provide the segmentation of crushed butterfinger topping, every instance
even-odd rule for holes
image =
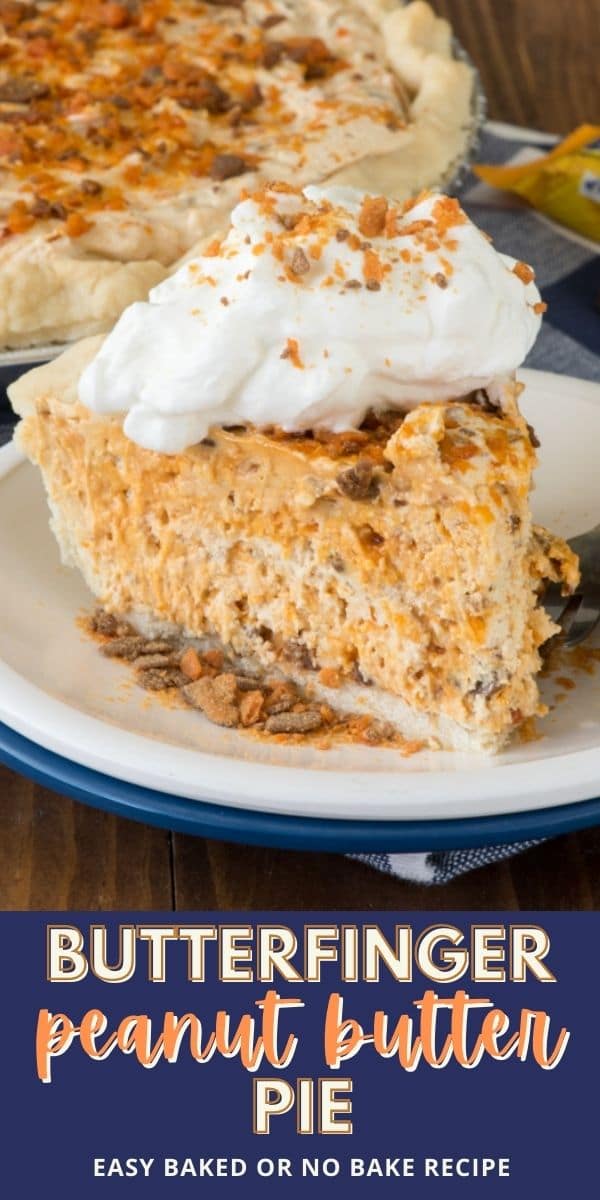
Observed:
[[[265,702],[263,694],[259,689],[252,689],[243,695],[240,702],[240,716],[241,724],[246,727],[256,724],[260,719]]]
[[[325,731],[328,740],[317,743],[324,748],[336,741],[359,742],[390,746],[405,756],[423,749],[423,743],[404,740],[391,724],[375,720],[368,715],[358,716],[338,712],[327,703],[319,702],[312,694],[289,678],[273,678],[246,659],[237,658],[219,648],[199,649],[189,641],[176,637],[147,637],[136,632],[129,622],[99,608],[83,621],[83,627],[101,641],[100,649],[105,656],[130,663],[140,688],[173,699],[179,697],[186,706],[197,710],[214,724],[283,740],[287,737],[296,740]],[[333,667],[322,667],[316,675],[320,686],[338,690],[345,681],[341,671]],[[290,654],[291,660],[306,669],[313,665],[303,657],[299,641],[296,654]]]
[[[187,703],[193,707],[198,708],[212,721],[216,724],[228,727],[236,727],[239,723],[240,715],[237,700],[237,684],[234,674],[226,673],[217,676],[213,679],[203,677],[192,683],[187,683],[182,689],[182,694]]]
[[[293,338],[287,338],[286,345],[280,356],[283,359],[289,359],[294,367],[298,369],[303,369],[304,365],[300,356],[298,341]]]
[[[283,713],[271,716],[266,721],[265,728],[268,733],[286,733],[290,734],[312,732],[321,728],[323,721],[321,713],[315,710]]]
[[[196,650],[192,647],[188,647],[181,657],[179,665],[181,670],[188,679],[193,682],[200,678],[203,673],[202,663]]]
[[[526,285],[532,282],[535,278],[535,273],[532,267],[522,261],[517,261],[512,269],[514,274]]]
[[[290,262],[290,269],[294,275],[300,276],[307,273],[310,269],[310,262],[304,250],[300,247],[296,247],[293,252]]]
[[[358,226],[361,233],[368,238],[381,235],[385,228],[388,205],[387,199],[383,197],[367,197],[363,200],[358,219]]]
[[[371,249],[367,249],[364,253],[363,262],[363,271],[367,289],[372,290],[378,290],[384,277],[384,265],[376,252]]]
[[[72,238],[77,238],[81,236],[92,228],[93,222],[89,221],[80,213],[73,212],[68,214],[65,224],[65,230],[68,236]]]
[[[349,250],[362,253],[363,279],[346,277],[347,269],[338,259],[331,274],[319,279],[319,287],[332,286],[338,278],[344,289],[355,289],[363,286],[370,291],[378,291],[395,261],[420,263],[424,252],[436,252],[439,256],[440,273],[434,278],[442,288],[441,277],[449,278],[455,269],[444,251],[451,254],[457,247],[456,239],[450,236],[454,227],[466,223],[467,219],[456,200],[441,196],[433,204],[430,217],[416,220],[412,217],[415,201],[395,206],[382,197],[364,196],[357,218],[358,234],[339,222],[343,211],[325,196],[308,205],[301,189],[281,182],[266,184],[255,190],[244,190],[242,198],[252,200],[261,215],[268,219],[277,217],[279,232],[268,231],[264,241],[253,245],[252,253],[258,257],[268,250],[285,270],[278,278],[284,282],[301,283],[310,271],[311,261],[318,262],[330,240],[346,243]],[[410,238],[410,245],[400,245],[396,251],[388,245],[383,258],[369,239],[385,237],[387,241]],[[297,198],[301,206],[298,211],[277,213],[277,200],[280,195]],[[429,198],[430,193],[424,191],[419,200]]]

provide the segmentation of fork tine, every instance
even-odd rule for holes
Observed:
[[[557,624],[561,624],[561,618],[571,599],[571,597],[563,595],[559,584],[551,584],[544,593],[542,600],[543,606],[548,612],[552,620]]]
[[[600,624],[600,604],[588,602],[584,596],[577,611],[570,622],[568,630],[565,630],[566,636],[565,643],[568,649],[578,645],[588,638]]]
[[[561,635],[567,648],[572,648],[580,644],[589,637],[600,624],[600,598],[592,600],[578,593],[569,597],[561,596],[559,586],[552,585],[544,596],[544,606],[554,622],[561,627]]]
[[[550,584],[542,598],[542,602],[552,619],[561,629],[561,636],[566,647],[571,648],[578,645],[589,637],[600,624],[600,524],[596,527],[570,540],[570,545],[579,558],[581,578],[578,592],[570,597],[562,597],[559,584]]]
[[[576,593],[565,599],[566,603],[562,612],[558,623],[560,624],[563,637],[566,641],[570,635],[571,630],[577,620],[583,600],[583,598],[580,594]]]

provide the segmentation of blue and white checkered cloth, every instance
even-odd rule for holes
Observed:
[[[494,191],[469,174],[458,194],[465,209],[474,221],[492,236],[497,249],[530,263],[536,271],[536,281],[549,308],[539,337],[525,364],[530,367],[600,381],[600,269],[599,248],[536,213],[518,198]],[[379,870],[403,879],[426,884],[443,884],[470,870],[503,860],[539,843],[535,841],[522,841],[505,845],[449,851],[397,854],[375,853],[351,856]],[[523,131],[490,124],[483,133],[478,157],[481,162],[496,163],[524,157],[528,150],[547,152],[549,139],[542,135],[524,136]],[[0,444],[12,435],[10,418],[0,399]]]

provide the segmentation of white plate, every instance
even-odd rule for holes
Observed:
[[[257,742],[238,732],[216,728],[195,712],[172,710],[134,686],[129,668],[99,655],[96,646],[77,629],[76,617],[93,602],[77,572],[62,567],[48,525],[46,505],[38,472],[9,445],[0,454],[0,719],[17,732],[68,759],[129,782],[197,800],[207,799],[252,810],[346,819],[420,819],[471,817],[549,807],[596,796],[600,779],[600,675],[578,673],[576,687],[541,724],[542,739],[515,746],[495,759],[427,751],[402,760],[394,751],[351,745],[322,752],[311,746],[286,747]],[[596,524],[600,516],[600,386],[565,377],[524,370],[523,410],[541,437],[543,448],[534,501],[535,517],[558,533],[569,537]],[[552,702],[558,687],[552,680],[544,683],[547,701]]]

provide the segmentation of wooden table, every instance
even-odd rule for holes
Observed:
[[[351,908],[475,909],[600,908],[600,829],[557,839],[508,862],[479,870],[443,888],[429,889],[402,883],[339,856],[253,849],[173,834],[88,809],[0,768],[0,906],[4,908],[198,909]],[[599,0],[469,0],[435,0],[438,11],[452,20],[457,34],[480,69],[492,118],[563,133],[585,120],[598,120],[597,51]]]

